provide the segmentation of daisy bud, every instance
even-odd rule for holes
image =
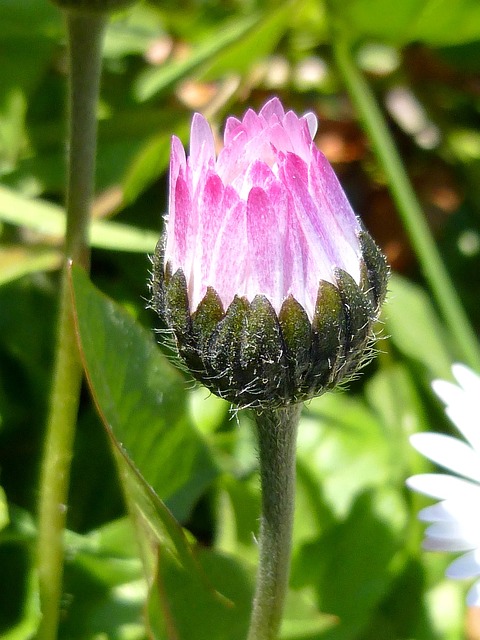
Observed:
[[[313,141],[318,122],[312,113],[299,117],[291,111],[286,113],[277,97],[267,102],[258,114],[249,109],[241,121],[231,116],[226,123],[223,148],[216,157],[212,130],[200,114],[193,115],[188,159],[180,140],[173,136],[171,153],[169,210],[165,234],[157,247],[153,262],[152,305],[173,337],[179,354],[194,377],[218,395],[242,407],[275,407],[300,402],[324,392],[357,370],[364,359],[386,291],[388,270],[384,257],[353,212],[330,165]]]

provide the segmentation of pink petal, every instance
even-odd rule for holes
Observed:
[[[286,268],[284,276],[285,297],[292,295],[305,310],[310,319],[313,320],[314,310],[317,294],[319,281],[315,274],[315,269],[308,248],[308,244],[300,226],[298,225],[293,205],[290,196],[286,192],[288,210],[287,233],[285,243],[285,262]]]
[[[226,146],[234,139],[238,132],[238,131],[241,126],[241,121],[236,118],[232,116],[227,119],[224,132],[224,145]]]
[[[168,219],[168,227],[167,240],[165,252],[165,262],[171,262],[173,273],[179,268],[184,268],[187,260],[188,244],[187,236],[189,225],[189,220],[192,208],[189,190],[186,182],[182,177],[178,177],[174,186],[174,192],[173,199],[175,204],[174,209],[174,217]]]
[[[338,266],[346,270],[359,284],[360,280],[360,248],[357,235],[360,230],[360,225],[333,170],[323,154],[313,145],[311,145],[312,161],[309,165],[309,188],[322,214],[322,218],[328,226],[327,236],[336,246],[335,260]]]
[[[302,117],[307,123],[308,128],[312,141],[315,136],[318,128],[318,120],[315,114],[311,112],[309,112],[304,115]]]
[[[259,114],[262,117],[268,122],[275,116],[281,121],[285,114],[283,107],[280,101],[277,97],[273,97],[264,105]]]
[[[180,174],[185,179],[186,165],[186,161],[185,152],[182,143],[176,136],[172,136],[171,143],[170,168],[169,177],[169,200],[168,217],[170,221],[170,225],[173,229],[175,217],[175,195],[176,183]]]
[[[310,160],[310,152],[311,136],[308,127],[308,122],[304,119],[299,119],[297,115],[290,110],[285,116],[283,124],[285,130],[289,138],[289,142],[287,150],[293,152],[301,157],[307,164]]]
[[[244,116],[242,121],[242,125],[247,134],[249,138],[255,137],[261,133],[264,127],[264,126],[259,116],[252,109],[248,109]]]
[[[246,202],[241,200],[233,189],[226,187],[222,207],[224,215],[211,260],[209,281],[220,297],[226,310],[236,295],[242,296],[246,293],[245,289],[249,271],[248,256],[248,247],[246,227]]]
[[[209,173],[205,182],[198,206],[198,225],[196,249],[194,261],[195,277],[192,284],[191,299],[192,311],[198,304],[203,298],[210,283],[211,260],[224,214],[223,206],[224,188],[222,181],[215,173]]]
[[[332,241],[328,234],[328,228],[324,227],[329,220],[318,211],[317,203],[313,201],[306,182],[306,176],[307,168],[304,162],[294,154],[288,154],[280,168],[280,176],[290,194],[295,214],[295,219],[293,224],[298,225],[308,243],[308,252],[312,257],[314,277],[317,283],[322,279],[335,283],[334,268],[339,266]]]
[[[203,164],[203,158],[207,159],[208,158],[215,160],[215,148],[213,136],[210,126],[203,116],[199,113],[195,113],[192,119],[190,142],[190,164],[193,168]]]
[[[248,291],[248,297],[251,301],[257,294],[264,294],[278,313],[285,298],[284,280],[283,281],[285,265],[285,255],[284,251],[288,210],[286,197],[283,188],[278,184],[271,184],[268,194],[260,188],[254,187],[249,194],[247,204],[247,234],[251,264]]]

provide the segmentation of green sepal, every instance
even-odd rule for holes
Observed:
[[[173,329],[178,341],[190,344],[192,336],[192,325],[189,308],[186,279],[182,270],[178,269],[170,278],[167,285],[165,283],[165,314],[169,327]]]
[[[364,349],[367,339],[370,334],[372,321],[376,318],[369,298],[361,290],[351,275],[341,269],[337,269],[335,273],[337,281],[339,293],[343,302],[345,313],[345,323],[346,333],[342,351],[347,359],[353,354]]]
[[[359,238],[362,254],[363,262],[367,270],[362,275],[362,281],[361,286],[364,291],[369,293],[373,301],[375,311],[378,312],[385,299],[390,271],[385,257],[378,247],[369,233],[363,230],[359,234]]]
[[[312,347],[312,369],[307,379],[308,387],[311,391],[317,393],[324,387],[326,388],[336,376],[336,372],[340,364],[339,357],[342,345],[345,339],[345,311],[338,289],[331,282],[321,281],[319,286],[314,316],[312,323],[313,334]]]
[[[286,357],[290,371],[292,386],[296,393],[301,387],[303,378],[311,365],[312,329],[307,313],[297,300],[291,295],[283,302],[279,315],[279,322],[286,348]]]
[[[240,341],[243,328],[250,305],[246,299],[235,296],[224,317],[216,326],[209,340],[205,362],[207,377],[207,386],[223,397],[231,399],[231,395],[236,393],[238,385],[233,382],[233,371],[240,367]]]
[[[163,257],[164,253],[164,242],[162,238],[157,244],[152,259],[152,277],[150,282],[151,292],[152,292],[150,305],[159,316],[163,323],[167,323],[165,312],[166,311],[165,296],[165,270]]]
[[[287,380],[286,371],[285,348],[279,323],[275,310],[267,298],[262,295],[256,295],[252,302],[242,331],[240,351],[240,363],[241,371],[237,371],[240,382],[245,384],[242,393],[253,402],[257,401],[261,398],[268,398],[281,400],[286,397],[286,386]]]
[[[224,318],[225,314],[222,303],[217,293],[212,287],[208,287],[205,295],[195,311],[192,315],[193,335],[198,344],[200,351],[204,352],[211,336],[217,324]]]

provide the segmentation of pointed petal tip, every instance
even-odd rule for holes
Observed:
[[[201,156],[202,148],[203,148],[207,158],[211,158],[215,159],[215,148],[212,130],[209,124],[202,114],[196,112],[193,116],[191,125],[190,146],[190,157],[194,166]]]
[[[312,139],[312,141],[315,136],[318,128],[318,120],[316,116],[313,112],[307,112],[303,117],[303,118],[307,123],[308,129],[310,133]]]
[[[268,100],[265,104],[260,111],[259,115],[264,117],[267,121],[275,115],[281,120],[285,115],[285,111],[281,102],[278,97],[275,96]]]

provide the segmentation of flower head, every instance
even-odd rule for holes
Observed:
[[[285,112],[278,98],[271,99],[258,114],[249,109],[241,120],[231,117],[226,122],[223,147],[217,158],[211,128],[200,114],[193,115],[189,157],[176,137],[172,141],[169,208],[165,237],[158,246],[154,262],[153,305],[174,334],[180,354],[194,375],[217,393],[240,405],[282,404],[299,401],[323,391],[358,366],[385,294],[388,271],[385,260],[354,214],[332,168],[313,142],[318,122],[312,113],[299,117],[291,111]]]
[[[431,433],[414,434],[411,438],[412,445],[425,457],[456,474],[419,474],[408,479],[407,484],[411,489],[442,501],[420,511],[419,518],[432,524],[426,529],[423,547],[428,550],[466,552],[451,563],[446,572],[448,578],[471,578],[480,576],[480,424],[478,420],[480,389],[480,377],[463,365],[457,364],[451,368],[458,385],[440,380],[434,381],[433,386],[434,391],[446,405],[446,412],[467,442],[446,435]],[[469,590],[466,602],[471,606],[480,606],[480,579]]]

